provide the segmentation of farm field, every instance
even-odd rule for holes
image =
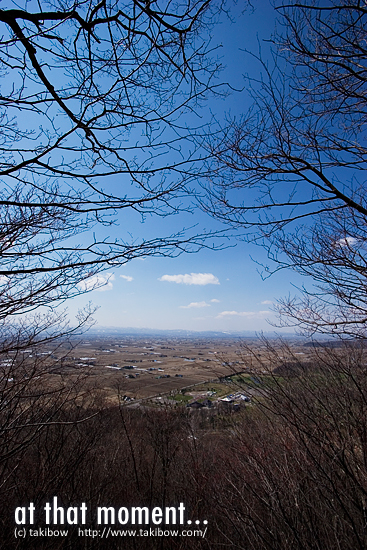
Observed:
[[[214,397],[221,397],[232,391],[221,380],[237,373],[247,373],[250,382],[250,374],[261,374],[260,362],[266,369],[270,366],[265,347],[261,340],[253,338],[200,338],[125,336],[93,336],[83,336],[83,341],[62,344],[56,349],[45,350],[44,354],[48,356],[50,377],[65,377],[70,380],[83,375],[89,388],[98,388],[110,404],[118,403],[118,395],[128,401],[139,401],[155,397],[168,396],[174,398],[176,403],[188,403],[191,399],[203,397],[216,384]],[[294,341],[295,354],[306,355],[307,351],[299,341]],[[180,398],[177,394],[183,391],[186,396]],[[233,378],[233,382],[238,382],[238,376]]]

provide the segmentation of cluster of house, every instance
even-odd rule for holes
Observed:
[[[235,393],[237,394],[232,394],[222,398],[218,399],[219,402],[232,404],[235,406],[240,407],[235,401],[250,402],[251,398],[247,396],[242,393]],[[194,401],[187,404],[187,407],[194,409],[200,409],[205,407],[210,409],[213,405],[213,401],[206,399],[202,401]]]
[[[231,394],[227,396],[220,399],[220,401],[230,403],[232,403],[237,400],[248,402],[251,400],[250,397],[247,396],[241,393],[237,393],[235,394]]]

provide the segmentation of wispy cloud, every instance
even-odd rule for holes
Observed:
[[[164,275],[157,280],[163,281],[172,282],[180,284],[193,285],[203,285],[214,284],[219,285],[219,279],[211,273],[192,273],[188,274],[168,275]]]
[[[213,303],[220,303],[220,300],[213,298],[215,299],[211,299],[210,302]]]
[[[180,306],[180,308],[184,309],[199,308],[210,307],[210,304],[209,304],[204,301],[200,302],[192,302],[186,306]]]
[[[127,281],[130,282],[133,280],[133,277],[125,275],[120,275],[120,278],[122,278]]]
[[[271,313],[270,311],[266,310],[264,311],[244,311],[240,312],[236,311],[224,311],[219,314],[216,318],[230,317],[237,316],[252,318],[257,317],[262,317]]]
[[[273,303],[273,301],[269,300],[263,300],[265,301],[261,301],[261,305],[272,305]]]
[[[104,274],[99,274],[91,277],[79,283],[78,284],[78,288],[83,291],[89,291],[93,290],[102,292],[105,291],[112,290],[113,286],[113,282],[115,278],[114,274],[110,273],[106,273]]]

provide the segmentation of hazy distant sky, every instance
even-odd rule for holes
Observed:
[[[243,330],[275,330],[266,320],[276,320],[271,308],[278,298],[295,292],[292,284],[302,285],[302,280],[290,272],[278,273],[263,281],[258,271],[259,266],[251,260],[250,255],[258,261],[265,261],[267,255],[261,248],[238,241],[232,240],[229,248],[219,251],[203,250],[195,254],[185,254],[173,259],[167,258],[148,258],[144,260],[135,260],[123,267],[110,270],[99,276],[99,282],[106,282],[105,286],[67,302],[71,318],[79,308],[91,300],[99,309],[95,316],[99,325],[119,327],[139,327],[143,328],[234,331]],[[268,1],[261,0],[254,3],[255,9],[241,15],[239,6],[234,8],[234,24],[225,19],[215,30],[213,43],[222,43],[221,55],[226,68],[221,78],[239,88],[244,84],[242,75],[257,70],[256,62],[240,49],[247,49],[257,52],[259,42],[266,55],[268,46],[262,41],[270,36],[275,24],[274,10]],[[179,216],[163,219],[150,218],[143,224],[132,216],[119,220],[120,226],[110,230],[109,235],[118,236],[128,231],[137,238],[144,236],[154,237],[164,233],[168,227],[173,231],[196,224],[207,229],[217,229],[221,226],[203,213],[196,212],[194,216]],[[210,103],[210,108],[219,118],[229,111],[239,114],[248,108],[248,101],[243,93],[235,93],[223,100],[215,100]],[[91,287],[95,281],[85,282]]]

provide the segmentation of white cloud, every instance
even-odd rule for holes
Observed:
[[[269,300],[263,300],[265,301],[261,301],[261,305],[272,305],[273,303],[273,301]]]
[[[216,299],[211,299],[210,302],[213,303],[220,303],[220,300]]]
[[[125,275],[120,275],[120,278],[122,278],[127,281],[130,282],[133,280],[133,277]]]
[[[262,317],[271,313],[271,312],[266,310],[264,311],[256,311],[258,312],[250,311],[244,311],[240,312],[236,311],[224,311],[220,313],[217,317],[218,318],[236,316],[247,317],[251,318],[256,317]]]
[[[106,273],[104,274],[99,274],[91,277],[79,283],[78,284],[78,288],[82,291],[89,291],[94,290],[102,292],[105,291],[112,290],[113,286],[112,282],[115,278],[114,274],[110,273]]]
[[[185,306],[180,306],[180,308],[184,309],[197,308],[210,307],[210,304],[209,304],[204,301],[200,302],[191,302],[189,305]]]
[[[204,285],[213,284],[220,285],[219,281],[217,277],[210,273],[192,273],[188,274],[168,275],[164,275],[157,280],[163,281],[172,282],[180,284],[195,285]]]
[[[357,241],[358,240],[354,237],[344,237],[346,238],[342,238],[337,241],[336,244],[342,247],[349,247],[354,245]]]

